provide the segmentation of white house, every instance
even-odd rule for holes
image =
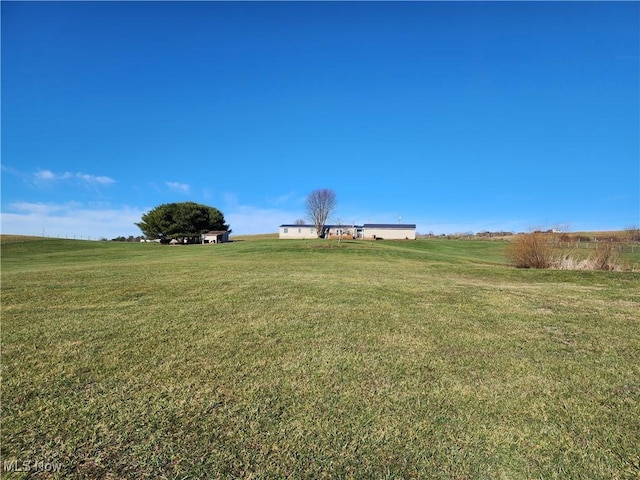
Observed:
[[[363,224],[363,238],[368,239],[377,239],[416,240],[416,224]]]
[[[337,238],[340,234],[343,238],[364,239],[399,239],[403,240],[407,239],[412,240],[416,239],[416,224],[365,224],[361,226],[355,225],[325,225],[326,233],[329,238]],[[279,226],[279,239],[313,239],[318,237],[315,227],[311,225],[284,224]]]
[[[311,225],[289,224],[284,224],[279,226],[279,239],[311,239],[318,238],[317,232],[315,226]],[[362,227],[351,225],[325,225],[325,236],[329,238],[336,238],[339,234],[344,238],[361,238]]]
[[[314,226],[312,225],[284,224],[279,226],[279,239],[312,239],[318,237]]]

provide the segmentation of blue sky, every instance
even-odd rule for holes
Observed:
[[[414,222],[422,234],[493,230],[519,231],[560,225],[571,230],[620,229],[640,222],[640,107],[639,90],[640,2],[6,2],[2,1],[2,232],[70,237],[108,238],[140,234],[135,224],[143,213],[164,202],[194,201],[220,208],[236,234],[276,232],[278,225],[304,217],[304,198],[315,188],[332,188],[339,199],[334,219],[355,223]]]

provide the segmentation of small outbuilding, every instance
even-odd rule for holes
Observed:
[[[211,244],[224,243],[229,241],[229,231],[211,231],[201,235],[201,244]]]

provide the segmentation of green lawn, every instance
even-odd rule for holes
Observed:
[[[227,244],[177,247],[63,240],[2,243],[2,323],[1,350],[2,478],[152,478],[156,479],[269,478],[603,479],[640,477],[640,273],[515,270],[505,265],[503,242],[447,240],[353,242],[248,239]],[[23,462],[61,463],[60,472],[45,471],[42,463],[28,472],[12,471]]]

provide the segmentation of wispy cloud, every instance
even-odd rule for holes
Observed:
[[[267,200],[270,204],[275,205],[281,205],[287,203],[292,200],[295,199],[297,200],[297,196],[296,192],[292,192],[294,191],[288,193],[280,195],[274,198],[268,198]]]
[[[37,215],[42,216],[51,215],[76,208],[77,208],[81,205],[73,201],[61,204],[44,203],[36,202],[16,202],[9,205],[9,209],[26,215]]]
[[[99,205],[86,205],[75,202],[58,203],[16,202],[5,207],[7,211],[0,213],[0,224],[3,233],[30,235],[42,235],[65,238],[85,238],[98,239],[102,237],[110,239],[120,236],[139,235],[141,231],[133,224],[140,221],[141,217],[148,209],[125,206]]]
[[[186,194],[190,193],[190,186],[187,184],[176,182],[165,182],[165,185],[174,191]]]
[[[252,205],[242,204],[238,195],[231,192],[224,192],[222,196],[224,203],[222,210],[226,221],[231,227],[235,234],[251,234],[270,233],[277,232],[280,224],[287,223],[291,223],[300,216],[299,213],[292,212],[282,208],[268,208]]]
[[[108,239],[120,236],[138,235],[142,234],[135,225],[149,209],[125,206],[85,204],[74,202],[57,203],[17,202],[4,206],[5,211],[0,214],[1,232],[7,234],[42,235],[65,238],[85,238],[98,239],[102,237]],[[223,210],[226,222],[230,224],[234,234],[252,234],[277,232],[280,224],[291,223],[301,215],[297,213],[276,209],[263,208],[247,205],[237,205]]]
[[[68,172],[60,173],[56,173],[50,170],[42,169],[37,171],[34,175],[36,182],[41,184],[49,182],[66,181],[75,181],[86,186],[107,186],[115,183],[115,180],[107,176],[101,176],[83,173],[81,172],[74,173]]]
[[[222,195],[224,201],[227,206],[231,208],[235,208],[239,206],[239,199],[237,195],[233,193],[232,193],[227,192]]]
[[[278,231],[278,226],[284,223],[291,223],[300,216],[295,214],[297,213],[276,209],[267,209],[248,205],[232,207],[224,212],[225,219],[230,225],[235,234],[250,234],[273,233]]]
[[[88,184],[98,185],[102,185],[104,186],[109,185],[116,182],[112,178],[105,176],[97,176],[86,174],[79,173],[75,176]]]
[[[59,179],[63,179],[64,175],[60,176],[55,174],[49,170],[40,170],[34,174],[37,180],[52,181]]]

